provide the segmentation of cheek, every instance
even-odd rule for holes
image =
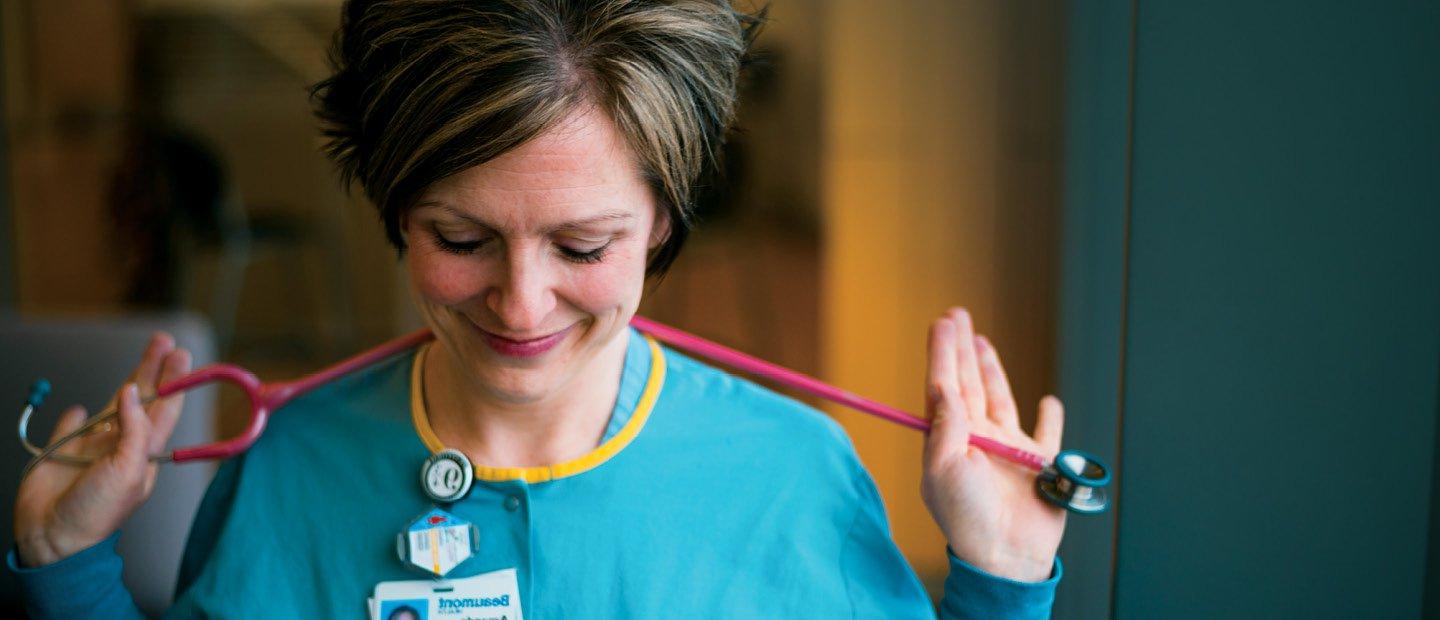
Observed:
[[[599,264],[581,267],[573,271],[565,286],[571,302],[583,309],[600,313],[618,306],[633,306],[640,295],[644,285],[645,253],[643,244],[615,250],[607,260]]]
[[[483,288],[483,276],[472,261],[466,261],[460,257],[433,250],[429,251],[420,250],[407,253],[407,261],[410,278],[418,293],[428,302],[444,305],[457,305],[479,294]]]
[[[646,245],[642,243],[625,243],[624,248],[616,248],[604,262],[592,265],[556,264],[564,275],[553,280],[557,293],[579,308],[600,313],[618,306],[634,306],[643,289],[646,252]],[[422,298],[432,304],[458,306],[482,294],[489,279],[483,263],[441,251],[413,248],[407,255],[407,266],[412,283]]]

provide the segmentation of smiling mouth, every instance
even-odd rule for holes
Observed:
[[[530,338],[513,338],[499,335],[482,329],[482,331],[485,331],[487,335],[516,344],[523,344],[540,341],[560,333],[559,331],[548,335]]]
[[[531,357],[544,353],[552,348],[557,344],[573,329],[573,325],[548,335],[519,339],[498,335],[475,325],[485,341],[494,351],[503,355],[513,357]]]

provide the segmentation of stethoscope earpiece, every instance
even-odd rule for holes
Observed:
[[[1104,487],[1109,483],[1111,477],[1109,467],[1097,457],[1086,452],[1075,450],[1066,450],[1058,453],[1052,463],[1043,470],[1037,478],[1036,486],[1041,497],[1053,504],[1073,512],[1084,514],[1095,514],[1105,511],[1108,506],[1108,496]]]

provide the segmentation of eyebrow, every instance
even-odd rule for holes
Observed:
[[[635,218],[634,213],[617,210],[610,210],[588,217],[561,223],[546,229],[544,234],[552,234],[556,232],[571,230],[599,223],[623,221],[629,221]],[[453,216],[493,231],[499,231],[498,227],[472,215],[465,213],[446,203],[434,201],[422,201],[415,206],[420,207],[436,207]]]

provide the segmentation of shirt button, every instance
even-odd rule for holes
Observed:
[[[504,501],[504,506],[507,511],[516,511],[520,507],[521,501],[517,496],[508,496]]]

